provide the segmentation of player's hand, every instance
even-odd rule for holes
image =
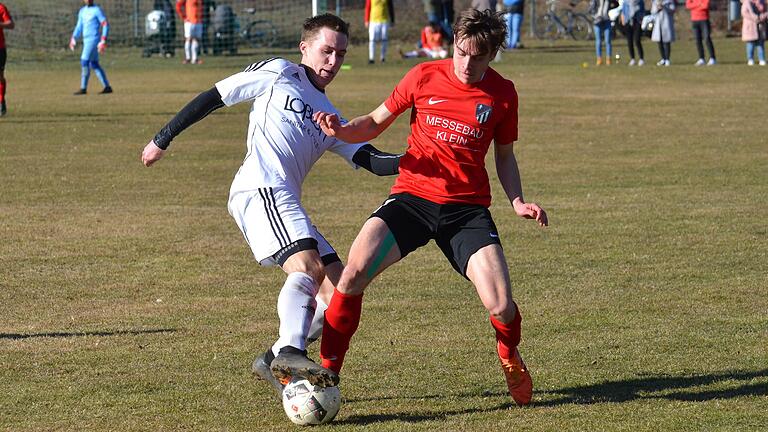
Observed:
[[[101,41],[97,46],[97,49],[99,54],[103,54],[105,51],[107,47],[107,45],[105,41]]]
[[[327,136],[334,137],[342,126],[338,115],[319,111],[313,115],[313,120],[319,125],[321,129]]]
[[[513,201],[513,207],[517,215],[524,218],[536,220],[541,227],[548,226],[548,219],[545,211],[541,207],[534,203],[525,203],[519,197]]]
[[[71,38],[69,44],[69,49],[72,51],[74,51],[76,44],[76,40],[73,38]]]
[[[142,162],[147,168],[163,157],[166,151],[159,148],[152,139],[145,147],[142,153],[141,158]]]

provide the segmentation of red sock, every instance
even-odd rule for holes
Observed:
[[[516,312],[515,316],[511,322],[505,324],[497,320],[492,315],[490,318],[491,323],[495,330],[496,334],[498,353],[500,358],[507,359],[511,358],[512,354],[519,343],[521,339],[521,325],[522,317],[516,304]]]
[[[6,81],[7,80],[4,79],[0,80],[0,103],[2,103],[5,99],[6,85]]]
[[[360,321],[363,295],[347,295],[335,290],[325,314],[325,320],[322,333],[320,353],[322,360],[322,366],[339,373],[341,368],[352,337],[358,327]]]

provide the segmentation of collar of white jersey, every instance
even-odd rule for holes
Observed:
[[[303,69],[305,76],[310,83],[320,92],[324,94],[325,93],[324,89],[321,88],[317,86],[317,85],[313,80],[311,76],[310,71],[311,69],[307,65],[299,63],[299,66]]]

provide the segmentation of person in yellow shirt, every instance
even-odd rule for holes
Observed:
[[[364,23],[369,32],[369,64],[374,64],[376,42],[380,42],[380,61],[385,62],[388,45],[388,32],[389,26],[395,23],[394,9],[392,0],[366,0]]]

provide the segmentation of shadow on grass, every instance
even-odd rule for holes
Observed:
[[[338,425],[365,425],[390,421],[395,421],[403,423],[417,423],[427,421],[441,421],[453,416],[477,413],[487,413],[509,409],[513,405],[510,403],[505,403],[484,409],[476,408],[471,408],[459,410],[445,410],[429,412],[411,413],[370,414],[370,415],[351,416],[341,420],[334,421],[333,424]]]
[[[768,369],[753,371],[726,371],[719,373],[691,376],[652,376],[644,378],[616,381],[608,381],[597,384],[564,388],[557,390],[535,391],[533,395],[560,396],[552,400],[531,403],[531,407],[555,407],[568,404],[618,403],[644,399],[665,399],[679,401],[701,402],[718,399],[726,399],[750,396],[768,396],[768,385],[764,382],[748,382],[760,378],[768,378]],[[486,413],[509,409],[515,406],[510,402],[487,408],[473,408],[446,411],[376,414],[349,417],[333,423],[360,425],[390,421],[409,423],[444,420],[452,416],[476,413]],[[432,394],[432,395],[345,399],[345,403],[365,402],[374,404],[384,400],[419,400],[444,398],[445,395]],[[464,393],[456,396],[463,398],[492,397],[508,397],[508,392]],[[706,390],[699,388],[715,384],[725,381],[728,388],[717,390]]]
[[[111,336],[134,335],[165,333],[172,333],[177,331],[177,329],[169,328],[162,328],[160,329],[136,330],[106,331],[76,332],[56,332],[34,333],[23,334],[15,333],[0,333],[0,340],[6,339],[13,340],[36,338],[64,338],[73,337],[96,336]]]
[[[711,374],[691,376],[653,376],[635,379],[618,381],[609,381],[591,385],[572,387],[555,390],[539,392],[544,394],[557,395],[565,395],[556,399],[534,404],[538,406],[557,406],[567,404],[589,404],[609,402],[616,403],[645,399],[665,399],[679,401],[705,401],[717,399],[727,399],[748,396],[768,396],[768,386],[765,382],[753,383],[748,382],[758,378],[768,378],[768,369],[753,371],[727,371]],[[700,387],[728,381],[736,381],[735,385],[728,382],[727,388],[715,390],[705,390]]]

